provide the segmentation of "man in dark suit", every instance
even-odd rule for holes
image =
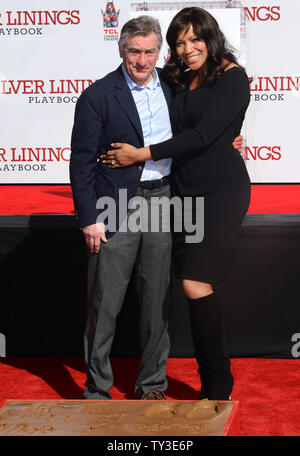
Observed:
[[[88,399],[111,399],[109,390],[114,380],[109,357],[115,330],[116,318],[120,311],[131,275],[135,264],[138,272],[138,288],[140,299],[140,317],[141,359],[135,387],[136,394],[143,399],[164,399],[164,392],[167,386],[166,367],[169,351],[169,338],[167,330],[167,313],[171,252],[171,233],[160,225],[160,231],[127,229],[129,217],[135,212],[133,207],[121,215],[120,191],[126,192],[126,203],[137,195],[149,204],[152,197],[170,197],[168,177],[172,160],[142,163],[114,170],[98,158],[110,149],[113,142],[126,142],[140,147],[168,139],[172,135],[168,108],[172,100],[171,90],[159,76],[159,71],[155,68],[162,42],[160,27],[155,19],[145,16],[126,22],[122,29],[119,44],[120,56],[124,61],[119,68],[93,84],[82,93],[76,106],[71,146],[70,176],[75,208],[89,251],[87,320],[84,341],[87,376],[84,397]],[[111,200],[115,203],[116,215],[116,228],[109,224],[107,230],[104,223],[105,203]]]

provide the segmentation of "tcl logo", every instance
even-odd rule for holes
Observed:
[[[280,18],[280,6],[261,6],[259,7],[256,6],[252,7],[245,7],[245,10],[248,18],[253,21],[278,21]]]
[[[243,153],[244,158],[247,160],[280,160],[281,158],[281,151],[280,153],[281,147],[279,146],[251,146],[253,147],[248,147],[244,148]]]
[[[107,36],[107,34],[114,35],[118,35],[118,31],[115,29],[104,29],[104,32]]]

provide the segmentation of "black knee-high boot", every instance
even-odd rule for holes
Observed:
[[[201,380],[201,390],[199,399],[207,398],[211,400],[229,400],[233,385],[233,377],[230,368],[230,360],[227,353],[225,335],[223,315],[222,308],[216,294],[213,293],[202,298],[194,299],[189,299],[189,305],[192,336],[195,349],[195,356],[199,366],[198,370]]]

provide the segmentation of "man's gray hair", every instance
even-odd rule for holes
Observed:
[[[158,20],[150,16],[143,15],[136,18],[132,19],[125,23],[122,28],[119,40],[119,45],[122,49],[126,46],[128,37],[132,37],[137,35],[148,36],[153,32],[157,36],[158,40],[158,44],[159,50],[161,49],[163,38],[162,40],[161,28]]]

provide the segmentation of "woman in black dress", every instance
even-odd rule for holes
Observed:
[[[167,41],[170,47],[170,58],[163,71],[177,91],[171,115],[174,137],[162,143],[138,149],[126,144],[117,143],[113,145],[117,150],[108,152],[109,157],[117,163],[111,167],[125,166],[151,159],[173,158],[172,173],[173,194],[183,197],[204,197],[204,239],[198,243],[186,243],[186,232],[174,233],[174,273],[182,279],[183,288],[189,304],[192,334],[201,382],[200,399],[229,400],[234,382],[226,348],[222,309],[215,288],[220,278],[233,242],[239,231],[250,202],[250,181],[242,156],[232,145],[234,138],[239,135],[250,99],[249,82],[245,71],[238,65],[234,56],[227,48],[225,39],[215,19],[203,9],[192,7],[181,10],[172,20],[167,33]]]

